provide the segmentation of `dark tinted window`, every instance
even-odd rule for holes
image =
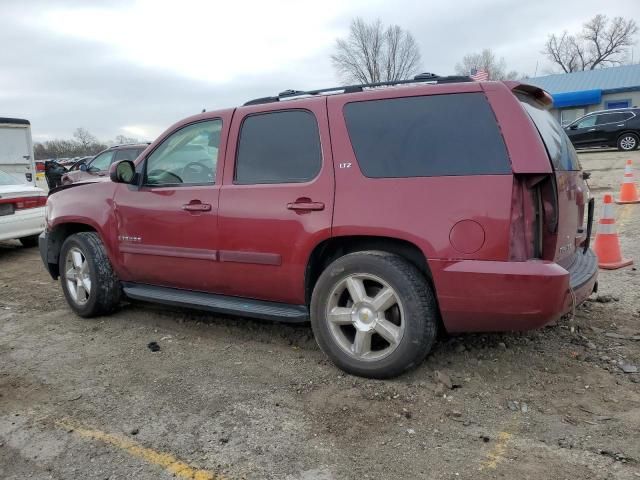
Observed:
[[[534,122],[542,138],[553,165],[556,170],[579,170],[580,168],[577,155],[569,139],[563,129],[549,111],[543,108],[523,95],[520,99],[521,103]]]
[[[142,151],[141,149],[120,149],[116,151],[114,161],[127,160],[134,161]]]
[[[483,94],[468,93],[462,94],[438,95],[347,103],[343,111],[352,145],[361,170],[368,177],[423,177],[452,175],[503,174],[510,173],[510,165],[506,149],[492,110]]]
[[[623,122],[629,119],[633,115],[628,112],[617,112],[613,113],[602,114],[598,115],[598,118],[596,124],[600,125],[602,124]]]
[[[235,175],[235,183],[242,184],[293,183],[311,180],[317,175],[321,167],[321,151],[319,135],[316,119],[310,112],[302,110],[289,110],[248,116],[243,122],[240,134]]]

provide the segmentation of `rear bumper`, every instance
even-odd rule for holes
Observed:
[[[45,211],[44,207],[40,207],[24,210],[18,210],[13,215],[0,216],[0,240],[17,239],[33,235],[37,235],[43,231],[45,227]]]
[[[577,253],[575,260],[568,270],[555,263],[539,260],[520,262],[503,262],[464,260],[460,261],[430,261],[440,309],[445,327],[450,332],[507,331],[518,331],[538,328],[558,320],[563,315],[571,311],[574,306],[584,301],[594,290],[597,279],[597,258],[589,249],[586,254]]]

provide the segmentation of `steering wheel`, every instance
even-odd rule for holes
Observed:
[[[200,161],[194,161],[185,165],[182,171],[182,176],[188,183],[192,182],[205,181],[210,180],[211,174],[211,169]],[[206,176],[206,180],[202,178]]]
[[[181,177],[176,174],[172,172],[160,169],[156,169],[151,171],[147,173],[147,178],[153,177],[157,177],[162,178],[166,176],[174,177],[174,178],[178,181],[173,183],[183,183],[183,181]]]

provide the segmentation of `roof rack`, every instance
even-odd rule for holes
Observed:
[[[441,76],[431,73],[421,73],[412,79],[380,82],[334,87],[307,91],[293,90],[289,89],[281,92],[276,96],[263,97],[251,100],[245,103],[244,106],[254,105],[268,103],[277,102],[283,99],[302,96],[313,96],[328,93],[338,92],[345,93],[352,93],[361,92],[367,88],[371,88],[420,83],[438,84],[447,83],[472,82],[474,80],[467,76]]]

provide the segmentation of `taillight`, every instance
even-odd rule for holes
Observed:
[[[39,172],[45,172],[45,166],[44,162],[36,162],[36,171]]]
[[[15,199],[11,199],[11,203],[14,203],[15,210],[22,210],[35,208],[39,207],[43,207],[46,205],[47,197],[45,196],[37,196],[33,197],[24,197]]]
[[[553,216],[546,212],[549,203],[546,199],[549,189],[549,176],[516,176],[514,180],[512,196],[512,206],[510,228],[510,237],[509,260],[514,261],[523,261],[533,258],[543,258],[545,238],[545,219]]]

